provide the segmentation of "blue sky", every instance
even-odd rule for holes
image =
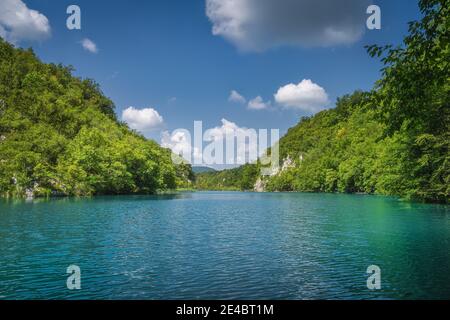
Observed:
[[[382,9],[382,30],[366,30],[358,39],[349,43],[321,46],[294,44],[277,46],[254,50],[241,49],[246,44],[245,39],[239,43],[221,34],[212,34],[213,22],[207,17],[205,0],[165,0],[157,1],[131,0],[125,1],[89,0],[66,1],[42,0],[21,0],[31,9],[38,11],[48,19],[52,35],[39,41],[21,40],[16,44],[25,47],[32,46],[39,57],[46,62],[62,63],[75,66],[77,76],[93,78],[100,84],[104,93],[114,101],[120,118],[123,110],[131,106],[137,109],[154,108],[164,120],[163,129],[171,131],[178,128],[192,129],[194,120],[202,120],[207,128],[219,126],[224,118],[242,127],[259,128],[278,128],[283,133],[298,122],[300,117],[312,113],[298,108],[284,108],[275,101],[274,95],[280,87],[290,84],[297,84],[304,79],[309,79],[325,91],[331,101],[326,107],[332,107],[337,97],[358,89],[370,89],[379,75],[380,64],[368,56],[364,48],[366,44],[400,43],[407,30],[407,22],[416,19],[419,15],[416,1],[406,0],[380,0],[374,2]],[[263,110],[249,110],[246,104],[229,102],[230,90],[237,90],[248,101],[258,96],[272,103],[270,108]],[[66,8],[72,4],[79,5],[82,13],[82,30],[68,30],[66,26]],[[81,42],[86,37],[96,44],[98,52],[93,54],[82,47]],[[145,134],[160,141],[161,129]],[[265,45],[266,34],[258,35],[262,40],[258,45]]]

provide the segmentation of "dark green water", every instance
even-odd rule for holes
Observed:
[[[450,211],[448,206],[426,205],[401,202],[393,198],[349,195],[222,193],[186,193],[173,196],[147,197],[104,197],[92,199],[71,199],[24,201],[0,201],[0,299],[271,299],[450,299]],[[69,291],[66,287],[66,267],[76,263],[81,269],[81,291]],[[381,268],[382,290],[368,291],[366,268],[376,264]]]

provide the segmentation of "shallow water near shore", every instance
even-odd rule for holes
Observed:
[[[403,202],[395,198],[359,195],[305,194],[292,193],[187,192],[172,195],[99,197],[87,199],[64,198],[51,200],[13,201],[0,200],[0,299],[450,299],[450,207],[443,205],[431,205]],[[81,270],[81,290],[69,291],[66,286],[68,265],[78,265]],[[367,288],[367,268],[370,264],[381,267],[381,290],[372,291]]]

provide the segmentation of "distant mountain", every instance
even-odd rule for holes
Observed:
[[[198,166],[196,167],[192,167],[192,171],[196,174],[211,172],[215,172],[218,171],[214,169],[209,167],[202,166]]]

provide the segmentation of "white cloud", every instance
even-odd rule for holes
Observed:
[[[190,133],[184,130],[176,130],[171,134],[165,130],[162,134],[161,143],[161,147],[171,149],[174,154],[179,155],[183,155],[186,161],[191,162],[193,156],[196,164],[197,163],[202,161],[202,155],[201,150],[192,146],[191,138]]]
[[[88,51],[92,53],[98,53],[98,49],[96,44],[91,40],[87,38],[86,38],[81,41],[81,43],[83,48]]]
[[[264,0],[206,0],[206,13],[213,25],[212,33],[223,37],[244,51],[262,51],[272,47],[287,45],[310,47],[317,46],[330,46],[353,43],[360,39],[364,31],[367,7],[372,0]]]
[[[328,95],[324,89],[310,80],[305,79],[298,84],[289,84],[280,88],[274,96],[277,103],[287,108],[291,108],[314,113],[324,109],[329,103]]]
[[[222,144],[224,147],[228,142],[235,147],[233,152],[227,153],[225,149],[222,160],[227,164],[242,164],[255,161],[266,150],[259,150],[257,134],[256,130],[239,126],[235,123],[222,118],[221,125],[204,131],[202,149],[192,145],[194,137],[187,130],[177,129],[171,134],[166,131],[162,133],[161,144],[162,147],[171,149],[173,153],[183,156],[185,160],[196,165],[215,165],[208,161],[208,154],[204,154],[208,144],[213,143]],[[254,137],[254,139],[246,139],[241,137]]]
[[[234,122],[223,119],[221,119],[222,125],[210,129],[205,132],[205,136],[210,138],[204,140],[215,141],[223,141],[225,144],[227,140],[242,137],[256,137],[256,131],[245,127],[240,127]],[[240,141],[240,143],[236,143],[236,155],[232,154],[225,154],[225,161],[228,163],[234,163],[243,164],[247,162],[251,162],[256,161],[261,154],[258,154],[259,149],[258,147],[258,139],[243,139],[246,141]]]
[[[48,38],[51,33],[51,28],[48,20],[46,16],[35,10],[29,9],[23,1],[19,0],[0,0],[0,36],[4,38],[4,39],[13,43],[24,40],[42,40]]]
[[[231,92],[228,100],[231,102],[245,104],[246,102],[247,101],[245,97],[240,94],[240,93],[235,90],[232,90]]]
[[[262,110],[267,109],[271,106],[271,102],[270,101],[264,102],[264,101],[261,96],[259,96],[249,101],[248,105],[248,109],[253,110]]]
[[[126,122],[131,128],[144,133],[159,129],[164,122],[163,118],[156,110],[152,108],[136,109],[134,107],[130,107],[122,111],[122,120]]]
[[[239,132],[242,132],[248,130],[247,128],[243,128],[239,127],[236,123],[229,121],[225,119],[221,119],[222,125],[213,128],[208,130],[208,135],[210,136],[210,140],[223,139],[227,134],[229,135],[233,135]]]

